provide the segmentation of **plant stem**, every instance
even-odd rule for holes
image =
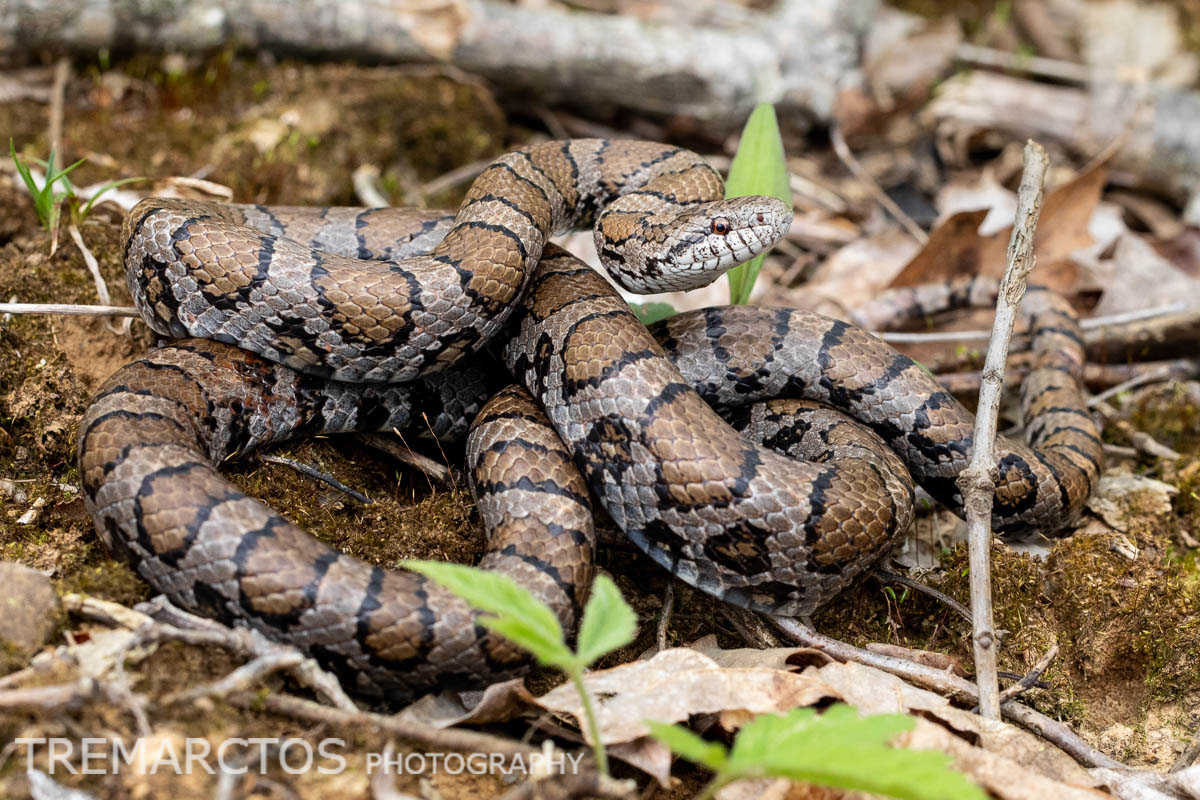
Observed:
[[[694,800],[711,800],[720,789],[732,782],[736,778],[723,772],[718,772],[714,776],[701,790],[696,796]]]
[[[577,665],[569,669],[569,675],[580,697],[589,737],[592,742],[597,768],[601,775],[609,776],[607,757],[604,745],[600,735],[597,719],[591,697],[584,684],[582,666]]]

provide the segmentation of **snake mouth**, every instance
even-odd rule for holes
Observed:
[[[776,220],[774,224],[770,222],[750,224],[734,228],[722,236],[711,235],[687,248],[682,248],[674,257],[674,262],[681,268],[693,273],[727,269],[750,260],[767,251],[785,235],[791,223],[791,214]]]

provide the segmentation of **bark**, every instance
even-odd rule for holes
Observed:
[[[10,53],[31,53],[45,50],[93,54],[97,49],[130,50],[201,51],[228,44],[320,59],[345,58],[378,63],[426,63],[441,60],[489,79],[504,89],[534,93],[541,102],[563,102],[582,107],[618,107],[661,116],[684,114],[712,127],[718,136],[738,128],[758,101],[773,101],[785,122],[801,130],[814,121],[831,120],[837,92],[858,83],[858,38],[878,6],[878,0],[782,0],[768,13],[746,13],[745,23],[734,28],[647,23],[631,17],[522,7],[492,0],[407,3],[395,0],[0,0],[0,49]]]

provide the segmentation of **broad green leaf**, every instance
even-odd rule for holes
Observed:
[[[771,195],[791,205],[790,181],[783,145],[773,106],[763,102],[755,108],[745,125],[739,145],[731,163],[725,193],[727,198],[751,195]],[[748,300],[765,256],[760,255],[752,260],[729,271],[728,275],[731,303],[744,305]]]
[[[652,736],[666,744],[675,754],[695,763],[705,766],[714,771],[724,770],[727,762],[727,753],[725,747],[719,743],[707,741],[689,729],[682,726],[667,724],[646,719],[645,723],[649,728]]]
[[[661,302],[649,302],[647,303],[629,303],[630,308],[642,323],[647,326],[678,313],[670,304]]]
[[[614,582],[605,575],[598,575],[592,584],[590,597],[585,607],[577,638],[577,656],[581,664],[590,665],[604,655],[632,641],[636,634],[637,615],[624,600]]]
[[[426,561],[405,561],[402,565],[422,574],[460,596],[471,605],[495,616],[479,618],[479,623],[528,650],[540,661],[549,665],[563,668],[576,663],[576,658],[566,646],[561,625],[551,609],[510,578],[497,573],[457,564]]]
[[[818,716],[812,709],[797,709],[783,716],[761,715],[746,725],[739,733],[731,750],[727,768],[732,775],[784,777],[818,784],[886,795],[904,800],[986,800],[987,795],[964,776],[949,769],[950,756],[936,751],[921,751],[890,747],[886,744],[899,733],[913,728],[916,721],[906,715],[890,714],[861,717],[851,706],[834,705]]]

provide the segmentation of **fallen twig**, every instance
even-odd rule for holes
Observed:
[[[352,183],[357,198],[364,206],[376,208],[389,206],[390,204],[379,188],[378,183],[380,172],[377,166],[370,164],[360,164],[352,174]]]
[[[1178,302],[1145,309],[1080,319],[1080,326],[1085,332],[1085,342],[1089,345],[1101,344],[1114,338],[1111,334],[1107,336],[1096,331],[1106,327],[1121,326],[1153,319],[1168,319],[1168,323],[1163,328],[1195,324],[1200,318],[1200,305],[1184,302]],[[960,331],[915,332],[875,331],[874,335],[886,341],[899,343],[946,342],[977,340],[988,340],[992,332],[981,330],[964,330]]]
[[[636,783],[632,779],[618,780],[591,770],[572,773],[568,772],[549,775],[540,779],[529,780],[502,795],[500,800],[573,800],[585,798],[600,798],[600,800],[627,800],[638,796]]]
[[[0,303],[0,313],[9,314],[43,314],[93,316],[109,316],[140,317],[139,313],[135,307],[79,304],[57,304],[23,303],[10,302],[12,303]]]
[[[365,726],[395,735],[404,740],[423,747],[468,752],[498,753],[510,756],[526,756],[540,751],[539,748],[510,739],[458,728],[438,728],[401,717],[327,706],[290,695],[274,693],[264,697],[256,693],[243,692],[230,695],[226,700],[236,707],[274,712],[296,719],[346,726],[359,729]]]
[[[1042,675],[1059,652],[1058,644],[1054,644],[1044,655],[1031,670],[1016,683],[1008,687],[1000,694],[999,701],[1001,705],[1017,697],[1035,686]]]
[[[908,660],[863,650],[819,633],[795,619],[770,616],[770,621],[795,643],[819,649],[837,660],[851,661],[873,667],[902,678],[916,685],[942,694],[956,701],[973,705],[978,702],[978,690],[975,684],[946,671],[937,669]],[[1012,699],[1003,704],[1001,710],[1006,717],[1052,743],[1073,757],[1083,766],[1128,769],[1125,766],[1087,744],[1066,726]]]
[[[368,497],[334,478],[333,476],[297,460],[279,456],[259,454],[258,459],[265,462],[287,466],[297,471],[321,481],[363,504],[374,504],[372,500]]]
[[[321,669],[315,661],[291,646],[273,642],[257,631],[249,628],[230,628],[218,622],[196,616],[177,608],[161,595],[132,609],[117,604],[78,594],[68,594],[62,598],[63,608],[111,625],[131,629],[136,633],[122,652],[128,652],[136,648],[165,641],[178,641],[203,647],[219,647],[253,659],[269,659],[250,670],[241,672],[227,685],[221,681],[211,685],[215,693],[231,690],[240,678],[257,670],[266,675],[268,665],[277,663],[279,669],[286,668],[299,683],[323,695],[338,708],[353,709],[358,708],[344,692],[335,677]]]
[[[1018,305],[1025,291],[1025,282],[1034,265],[1033,242],[1042,202],[1043,187],[1048,161],[1045,150],[1030,140],[1025,147],[1024,170],[1017,197],[1017,211],[999,294],[992,335],[986,356],[978,404],[971,457],[967,467],[959,474],[956,483],[962,495],[968,530],[968,536],[974,655],[981,713],[985,718],[998,719],[1000,711],[997,665],[998,639],[992,618],[990,552],[992,539],[991,518],[995,486],[991,473],[994,466],[993,451],[1008,348],[1015,322]]]
[[[449,482],[451,472],[449,467],[411,449],[403,440],[395,441],[385,434],[375,433],[361,433],[356,435],[357,439],[366,445],[413,467],[425,474],[429,478],[435,479],[441,482]],[[430,489],[434,488],[430,483]]]
[[[1182,458],[1181,454],[1162,444],[1146,433],[1138,430],[1114,408],[1105,401],[1094,402],[1092,404],[1106,421],[1114,425],[1130,442],[1137,451],[1151,457],[1174,461],[1178,461]]]
[[[668,630],[675,603],[675,591],[673,581],[669,581],[664,592],[657,626],[656,639],[657,647],[659,652],[666,650],[668,646]]]
[[[77,225],[73,223],[68,226],[68,231],[72,239],[81,253],[85,263],[94,281],[100,302],[106,306],[111,306],[111,298],[105,281],[100,272],[97,260],[83,240]],[[131,325],[131,318],[126,317],[120,326],[115,326],[111,319],[105,321],[105,325],[112,333],[123,335],[128,333]]]
[[[1173,380],[1187,380],[1200,376],[1200,358],[1181,358],[1177,359],[1141,363],[1111,364],[1086,363],[1083,369],[1083,382],[1089,389],[1101,391],[1100,398],[1107,399],[1113,394],[1150,382]],[[968,372],[939,372],[935,374],[940,384],[953,394],[966,394],[978,392],[980,384],[980,372],[973,370]],[[1029,360],[1027,352],[1010,356],[1006,374],[1006,384],[1010,389],[1021,384],[1027,376],[1029,369]]]
[[[905,228],[908,233],[922,245],[926,244],[929,239],[928,234],[906,213],[899,206],[879,185],[865,169],[853,154],[845,140],[839,126],[835,122],[830,131],[830,139],[835,152],[843,163],[851,172],[859,182],[863,184],[880,205]]]
[[[948,595],[936,589],[910,577],[883,569],[877,568],[873,573],[876,579],[884,583],[896,583],[924,594],[947,606],[969,622],[972,618],[970,610]]]
[[[1096,395],[1088,401],[1090,406],[1096,406],[1125,391],[1150,383],[1166,380],[1172,378],[1172,369],[1166,365],[1161,365],[1156,368],[1141,372],[1111,387]]]

